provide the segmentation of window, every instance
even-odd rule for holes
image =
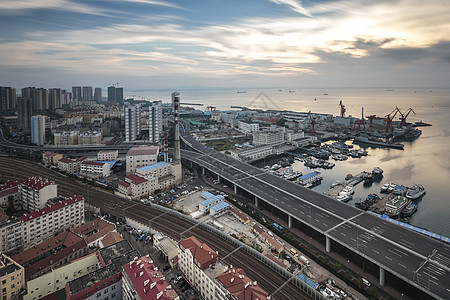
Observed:
[[[108,289],[105,289],[104,292],[104,294],[107,294],[108,293]]]
[[[111,290],[115,290],[116,286],[114,284],[112,287],[111,285]]]
[[[97,297],[101,297],[101,292],[100,292],[98,293],[97,293],[96,297],[99,298]]]
[[[14,281],[15,278],[13,277],[15,276],[11,276],[11,281]]]

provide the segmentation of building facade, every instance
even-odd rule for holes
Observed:
[[[28,212],[31,212],[45,207],[49,199],[57,197],[57,185],[52,181],[45,178],[39,177],[30,177],[20,183],[18,187],[19,199],[21,203],[24,210]]]
[[[150,103],[149,110],[149,143],[154,144],[159,144],[162,133],[162,101],[154,101]]]
[[[140,121],[141,113],[141,108],[140,104],[133,105],[131,104],[127,104],[124,106],[125,126],[125,138],[126,142],[130,142],[135,141],[138,137],[141,131]]]
[[[45,116],[39,115],[35,116],[31,116],[31,142],[36,145],[42,146],[45,142]]]
[[[94,93],[94,101],[99,102],[101,102],[103,100],[102,97],[102,89],[100,88],[95,88]]]
[[[72,96],[74,101],[82,101],[82,87],[80,86],[73,86],[72,89]]]
[[[244,133],[251,133],[259,131],[259,124],[257,123],[252,123],[240,121],[238,121],[238,127],[239,131],[243,132]]]
[[[82,89],[82,100],[85,101],[92,101],[93,99],[93,93],[92,86],[83,86]]]
[[[137,168],[150,165],[156,163],[158,158],[159,152],[159,147],[155,146],[140,146],[138,147],[134,147],[129,150],[126,155],[126,170],[127,174],[129,173],[133,173]]]
[[[22,130],[29,131],[31,127],[32,106],[32,99],[30,98],[19,97],[17,101],[18,117],[18,128]]]
[[[101,150],[103,151],[99,151],[97,155],[97,160],[102,161],[116,160],[118,157],[118,150]]]
[[[25,288],[26,284],[25,277],[25,269],[19,264],[4,254],[0,254],[0,295],[1,299],[21,299],[21,293]]]
[[[91,161],[84,161],[80,163],[80,175],[96,179],[98,178],[102,178],[109,177],[110,175],[110,165],[107,163]]]
[[[77,145],[78,143],[78,135],[79,135],[78,131],[74,130],[75,131],[66,131],[58,133],[54,133],[54,145],[59,146],[59,145],[63,146],[72,145]]]

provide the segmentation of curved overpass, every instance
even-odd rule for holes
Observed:
[[[182,158],[195,163],[233,184],[235,191],[241,189],[255,196],[255,205],[262,200],[288,215],[288,223],[291,227],[292,218],[312,228],[325,236],[327,251],[331,251],[331,245],[332,241],[340,244],[380,267],[380,285],[384,285],[385,277],[385,270],[438,299],[450,299],[450,246],[442,242],[403,228],[379,218],[373,215],[273,175],[204,146],[194,139],[187,129],[181,128],[180,132],[182,141],[189,147],[196,151],[181,151]]]

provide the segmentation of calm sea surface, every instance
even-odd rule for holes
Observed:
[[[231,105],[244,106],[255,108],[289,110],[304,112],[308,111],[338,115],[340,111],[338,104],[341,99],[347,110],[347,115],[361,117],[361,107],[364,107],[364,115],[386,116],[398,106],[403,112],[412,107],[416,114],[411,113],[408,118],[408,122],[423,121],[434,125],[430,127],[421,127],[422,135],[413,142],[404,142],[405,150],[374,148],[368,147],[369,155],[361,158],[350,158],[342,162],[335,162],[336,166],[330,170],[320,170],[325,180],[313,190],[321,193],[327,190],[335,180],[343,180],[347,173],[356,174],[364,170],[370,172],[376,165],[384,169],[384,176],[381,182],[375,182],[371,187],[366,187],[361,183],[355,187],[354,199],[347,204],[351,205],[366,198],[369,193],[379,193],[382,184],[392,182],[407,186],[417,183],[421,184],[427,189],[427,193],[418,204],[418,210],[410,219],[410,223],[437,233],[450,237],[450,89],[426,90],[397,89],[389,92],[384,89],[326,89],[266,90],[255,89],[240,93],[235,90],[216,90],[180,91],[182,102],[203,103],[202,111],[207,106],[215,106],[221,110],[229,110]],[[154,100],[170,101],[170,91],[150,91],[140,94]],[[305,173],[311,171],[298,162],[294,162],[294,168]]]

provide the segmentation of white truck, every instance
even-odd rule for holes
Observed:
[[[305,256],[301,255],[299,259],[308,267],[310,266],[310,262],[309,261]]]

